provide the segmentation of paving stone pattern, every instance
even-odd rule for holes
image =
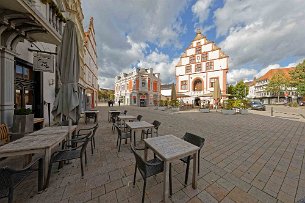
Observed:
[[[296,202],[305,197],[305,161],[304,157],[305,143],[305,123],[291,120],[252,114],[244,115],[223,115],[218,112],[203,113],[195,112],[184,112],[172,113],[168,111],[153,110],[153,108],[143,108],[122,106],[115,109],[128,110],[127,115],[143,115],[142,120],[150,122],[156,119],[160,121],[159,135],[173,134],[181,138],[185,132],[190,132],[206,138],[206,142],[201,154],[200,173],[198,177],[198,186],[196,190],[192,189],[190,179],[188,185],[184,185],[185,166],[178,160],[173,165],[173,191],[172,202],[188,202],[192,203],[203,202],[211,203],[216,202],[228,203],[233,202],[241,203],[264,202]],[[79,159],[57,171],[57,164],[54,164],[49,189],[37,195],[37,175],[33,174],[15,189],[15,202],[129,202],[141,202],[143,181],[138,172],[136,187],[132,186],[135,160],[127,145],[122,141],[121,152],[117,152],[116,142],[117,134],[111,131],[111,124],[107,120],[109,107],[99,107],[100,112],[98,121],[100,125],[96,135],[96,148],[92,157],[88,146],[88,164],[85,168],[85,176],[81,179]],[[163,175],[162,173],[148,179],[146,193],[145,202],[161,202],[163,186]],[[9,159],[5,162],[16,161],[16,159]],[[85,126],[82,120],[80,127]],[[154,156],[150,152],[149,157]],[[3,198],[0,202],[6,202]]]

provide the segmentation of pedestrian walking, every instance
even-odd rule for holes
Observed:
[[[119,99],[118,103],[120,107],[120,105],[121,101]]]

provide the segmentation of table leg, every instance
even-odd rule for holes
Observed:
[[[148,153],[148,148],[145,144],[144,151],[144,160],[147,161]]]
[[[52,149],[48,148],[46,149],[45,150],[44,165],[44,183],[46,183],[47,178],[48,174],[49,170],[48,172],[49,166],[51,155],[51,150]]]
[[[169,189],[168,191],[169,187],[169,163],[168,161],[164,161],[164,175],[163,188],[164,186],[163,191],[163,201],[164,203],[169,202],[168,199],[169,193]]]
[[[192,188],[195,189],[197,188],[197,152],[193,154],[193,171],[192,184]]]

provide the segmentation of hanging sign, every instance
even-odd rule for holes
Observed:
[[[54,73],[54,56],[50,54],[42,53],[34,53],[33,64],[33,70],[36,71],[49,72]]]

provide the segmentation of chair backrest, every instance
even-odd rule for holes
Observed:
[[[137,153],[135,149],[131,146],[131,149],[135,157],[136,161],[137,168],[139,169],[139,170],[143,175],[146,174],[146,168],[147,164],[146,163],[141,156]]]
[[[142,115],[138,115],[137,118],[138,121],[142,121],[141,120],[143,116]]]
[[[0,124],[0,140],[5,143],[5,144],[9,142],[9,136],[8,132],[9,134],[8,128],[6,124]]]
[[[156,120],[154,120],[152,124],[153,124],[155,129],[159,129],[158,128],[161,124],[162,123]]]
[[[192,144],[197,146],[201,149],[203,147],[205,140],[205,139],[197,135],[190,133],[186,132],[184,136],[183,135],[183,140],[184,140]]]
[[[93,136],[93,131],[89,131],[86,136],[85,139],[85,140],[82,145],[81,152],[81,154],[85,152],[86,148],[91,136]]]
[[[114,124],[114,125],[117,130],[119,138],[120,137],[122,136],[122,132],[120,128],[117,124]]]
[[[127,114],[127,110],[124,110],[123,114],[126,115]]]

